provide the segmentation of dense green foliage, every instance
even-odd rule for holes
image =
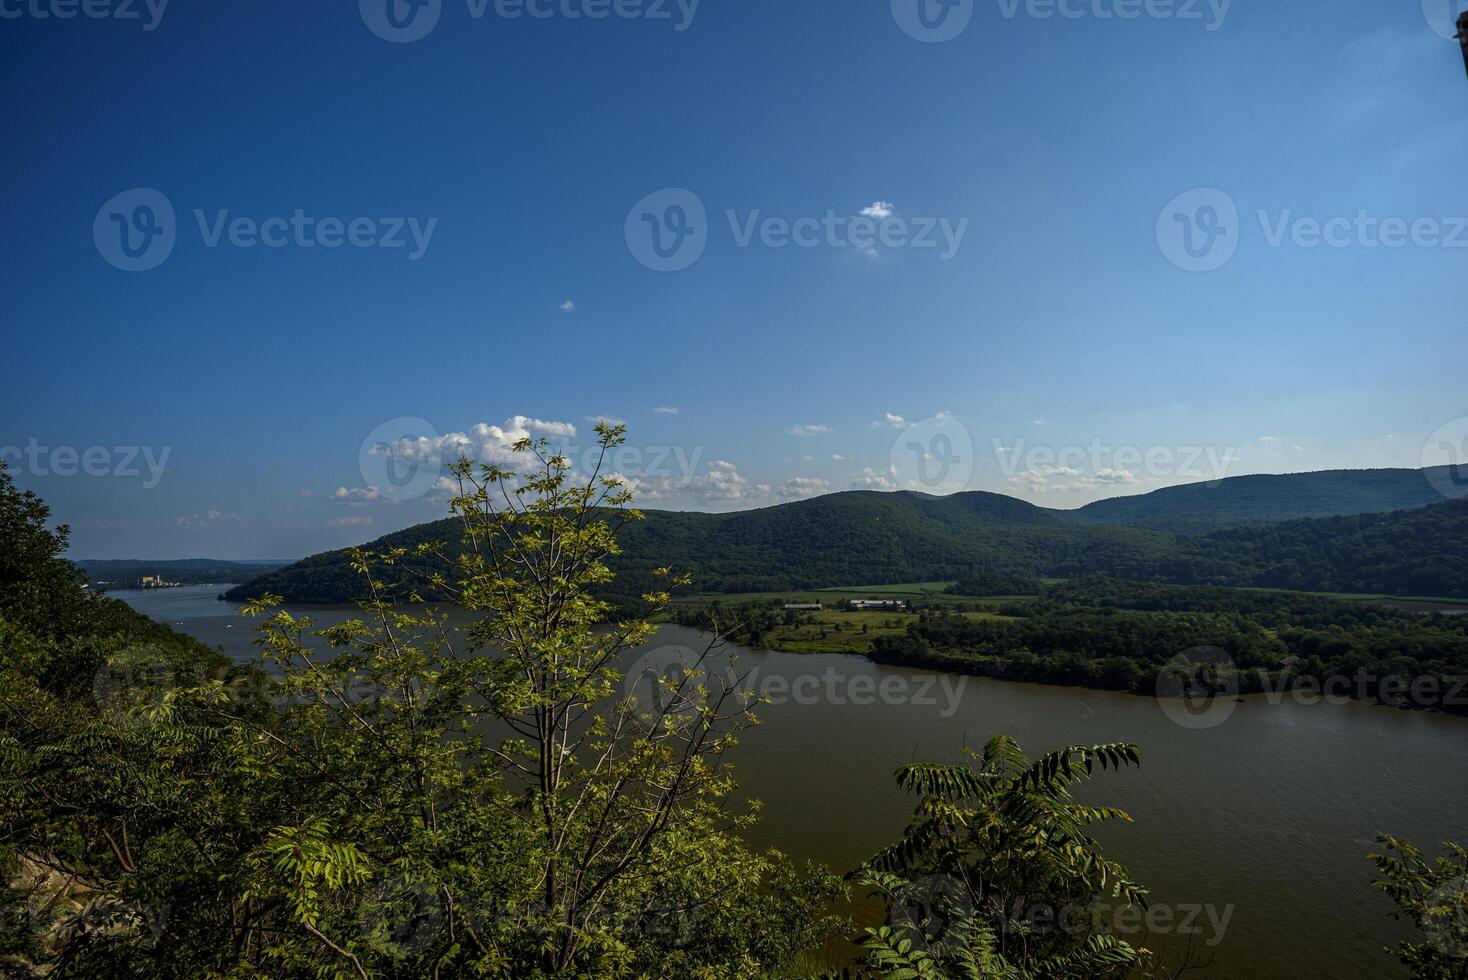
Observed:
[[[915,618],[904,636],[875,638],[872,657],[880,662],[941,668],[1023,680],[1156,694],[1162,668],[1178,656],[1201,647],[1223,652],[1236,671],[1233,680],[1239,692],[1284,691],[1339,680],[1335,687],[1345,696],[1378,699],[1407,706],[1468,714],[1468,618],[1421,614],[1315,596],[1250,590],[1171,586],[1094,578],[1046,588],[1038,599],[1008,603],[999,608],[1016,619],[969,618],[934,607]],[[1416,691],[1395,690],[1401,681],[1425,680]]]
[[[1042,581],[1037,577],[986,571],[969,573],[948,589],[949,593],[960,596],[973,597],[1016,596],[1035,594],[1042,588]]]
[[[874,856],[852,877],[884,900],[889,910],[888,925],[867,931],[858,975],[889,978],[1009,978],[1013,980],[1121,977],[1136,968],[1140,976],[1154,975],[1145,954],[1124,940],[1090,926],[1078,929],[1061,927],[1077,909],[1089,911],[1099,900],[1114,899],[1125,905],[1144,906],[1147,892],[1119,864],[1106,858],[1090,829],[1098,823],[1131,818],[1120,809],[1077,803],[1068,787],[1091,776],[1094,770],[1140,765],[1140,751],[1132,745],[1071,746],[1032,761],[1012,738],[992,738],[981,752],[969,752],[973,765],[908,765],[896,772],[898,786],[920,798],[912,820],[901,839]]]
[[[49,512],[33,494],[16,492],[8,473],[0,466],[0,801],[0,873],[6,886],[0,906],[0,963],[44,963],[63,976],[180,976],[224,950],[231,910],[217,895],[221,884],[240,871],[240,830],[273,804],[267,792],[256,797],[234,742],[211,726],[205,698],[230,689],[244,714],[251,713],[259,679],[232,668],[205,647],[137,614],[122,603],[83,589],[75,569],[62,560],[67,528],[48,529]]]
[[[1369,855],[1382,876],[1374,884],[1394,900],[1399,908],[1392,917],[1410,922],[1419,932],[1417,939],[1403,942],[1387,950],[1409,969],[1414,980],[1462,980],[1468,976],[1468,848],[1452,842],[1444,843],[1444,853],[1429,861],[1417,846],[1381,833],[1376,840],[1383,850]]]
[[[965,493],[943,498],[911,493],[849,492],[734,514],[655,512],[624,533],[623,552],[613,563],[622,592],[603,591],[606,599],[633,600],[648,584],[648,573],[665,562],[691,571],[701,592],[757,592],[920,581],[961,580],[989,595],[995,582],[1103,574],[1135,580],[1394,595],[1468,596],[1468,500],[1442,502],[1414,510],[1256,524],[1223,519],[1238,493],[1231,481],[1163,492],[1168,514],[1193,506],[1191,522],[1160,521],[1173,529],[1188,525],[1188,534],[1156,529],[1141,505],[1116,503],[1118,517],[1136,517],[1135,525],[1101,518],[1107,511],[1054,512],[994,493]],[[230,593],[235,600],[269,592],[295,602],[343,602],[363,597],[346,551],[320,554],[262,577]],[[1330,488],[1342,484],[1342,474],[1314,474],[1287,478],[1237,478],[1271,488],[1272,508],[1244,508],[1242,514],[1287,513],[1292,494],[1299,494],[1309,507],[1315,478]],[[1383,504],[1403,498],[1400,475],[1377,488],[1380,473],[1411,473],[1431,493],[1420,471],[1363,471],[1353,494],[1324,494],[1328,501]],[[371,550],[410,549],[429,541],[456,542],[459,534],[450,522],[408,528],[371,544]],[[443,569],[406,564],[393,571],[404,581],[424,581]]]
[[[1294,521],[1254,527],[1243,527],[1179,540],[1174,555],[1137,562],[1104,560],[1094,568],[1120,577],[1181,583],[1244,586],[1326,592],[1412,596],[1468,597],[1468,500],[1454,500],[1415,510]]]
[[[586,588],[611,576],[601,558],[616,551],[613,529],[588,502],[618,508],[626,499],[613,484],[571,487],[555,463],[514,492],[511,513],[493,513],[485,491],[508,478],[492,471],[455,503],[471,546],[449,587],[480,616],[464,649],[436,615],[403,613],[369,573],[403,554],[357,557],[372,594],[361,619],[320,631],[329,648],[307,643],[311,621],[257,606],[270,675],[238,671],[196,644],[83,589],[41,502],[16,492],[0,470],[1,555],[24,557],[0,566],[0,916],[5,974],[99,977],[757,977],[789,971],[838,924],[826,910],[842,890],[834,877],[747,850],[726,804],[735,788],[724,759],[747,708],[688,689],[650,706],[619,694],[618,655],[651,629],[638,620],[592,630],[613,616]]]

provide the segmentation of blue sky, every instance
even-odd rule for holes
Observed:
[[[1236,473],[1423,464],[1423,446],[1468,415],[1463,287],[1468,251],[1468,83],[1456,45],[1440,35],[1456,0],[1419,4],[1080,0],[969,0],[921,28],[913,0],[705,0],[695,5],[557,0],[513,19],[511,0],[438,0],[436,25],[417,41],[387,41],[386,3],[134,4],[110,17],[58,19],[66,0],[1,0],[5,384],[0,387],[0,442],[21,485],[39,491],[71,526],[76,557],[295,557],[443,515],[443,493],[379,487],[384,456],[403,434],[493,458],[517,431],[548,432],[579,452],[597,415],[625,420],[633,452],[620,461],[648,506],[732,510],[850,488],[993,489],[1054,507]],[[678,272],[649,268],[649,236],[689,201],[703,210]],[[867,243],[848,224],[863,213],[886,239]],[[128,272],[121,232],[154,268]],[[802,222],[806,244],[785,244],[780,223]]]

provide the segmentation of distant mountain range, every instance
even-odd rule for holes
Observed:
[[[1047,509],[1001,494],[974,491],[941,498],[913,492],[846,492],[755,510],[722,514],[654,511],[622,532],[618,591],[638,595],[652,569],[664,565],[693,572],[696,589],[709,592],[743,592],[956,579],[981,571],[1068,578],[1096,573],[1147,581],[1401,595],[1468,596],[1468,499],[1444,500],[1439,485],[1468,498],[1467,467],[1452,482],[1445,471],[1401,470],[1336,471],[1280,476],[1245,476],[1102,501],[1071,511]],[[235,600],[272,592],[292,602],[341,603],[359,597],[361,582],[343,551],[334,550],[267,573],[228,593]],[[453,546],[461,534],[455,521],[445,520],[397,531],[365,546],[375,551],[436,540]],[[414,578],[400,571],[388,581]]]
[[[1101,500],[1069,513],[1089,521],[1180,530],[1211,530],[1234,524],[1387,512],[1424,507],[1443,502],[1445,495],[1468,498],[1468,467],[1426,469],[1334,470],[1303,474],[1238,476],[1220,481],[1171,487],[1145,494]]]

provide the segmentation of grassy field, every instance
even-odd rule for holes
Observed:
[[[811,621],[791,626],[779,626],[765,635],[765,646],[770,649],[798,653],[830,653],[867,654],[875,637],[903,634],[914,615],[909,613],[825,610],[818,613],[802,614]],[[1010,618],[987,612],[967,612],[959,614],[966,617],[995,619]]]
[[[687,603],[703,603],[718,601],[727,604],[775,600],[796,603],[822,603],[828,607],[838,606],[848,600],[871,599],[903,600],[931,605],[950,605],[963,603],[985,605],[995,605],[1032,596],[1013,596],[978,598],[952,595],[945,592],[954,582],[927,582],[917,583],[859,586],[778,592],[700,594],[678,600]]]

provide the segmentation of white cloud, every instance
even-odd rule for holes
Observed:
[[[601,415],[595,416],[586,416],[584,420],[594,425],[603,424],[614,426],[626,425],[625,420],[616,417]]]
[[[840,454],[832,454],[831,459],[838,462],[845,461],[846,457]]]
[[[786,430],[787,434],[800,438],[814,437],[830,433],[832,431],[828,426],[821,424],[806,424],[792,426]]]
[[[572,300],[567,299],[559,307],[560,311],[567,313],[574,312],[578,309],[576,305]]]
[[[826,480],[814,478],[803,478],[797,477],[789,480],[774,490],[776,496],[787,499],[802,498],[818,495],[829,491],[829,484]]]
[[[367,516],[343,516],[330,519],[325,526],[328,528],[351,527],[369,527],[373,526],[372,518]]]
[[[884,419],[872,422],[873,428],[883,428],[887,427],[896,428],[905,428],[908,424],[904,417],[889,411],[884,413]]]
[[[896,490],[898,485],[895,470],[891,468],[884,472],[879,472],[869,467],[853,477],[851,485],[852,489],[865,490]]]
[[[567,422],[547,421],[516,415],[497,426],[479,422],[466,432],[455,432],[435,437],[404,438],[389,444],[379,444],[370,451],[374,455],[390,455],[405,463],[429,466],[441,466],[465,457],[481,463],[523,467],[530,465],[524,455],[513,452],[512,447],[524,438],[573,438],[578,434],[575,425]]]
[[[1009,477],[1008,482],[1015,487],[1038,494],[1060,491],[1081,491],[1096,488],[1138,483],[1136,476],[1128,470],[1119,468],[1100,468],[1089,474],[1072,467],[1042,465]]]
[[[860,216],[871,218],[878,220],[884,220],[891,217],[895,214],[895,209],[892,203],[878,200],[860,211]]]
[[[1109,485],[1132,484],[1137,482],[1136,476],[1128,470],[1119,468],[1103,468],[1095,471],[1091,477],[1083,479],[1093,480],[1096,485]]]
[[[653,414],[677,415],[680,414],[680,408],[675,406],[659,406],[661,407],[656,407],[652,410]]]
[[[748,480],[739,473],[736,465],[723,459],[710,462],[707,473],[702,476],[695,477],[689,482],[690,489],[710,500],[732,500],[743,499],[747,494]]]
[[[374,502],[379,499],[381,495],[377,487],[355,488],[339,487],[330,494],[330,499],[334,502],[354,504]]]
[[[178,527],[190,529],[200,529],[239,520],[239,516],[234,513],[223,512],[216,510],[211,510],[201,514],[197,513],[177,517],[175,522]]]

